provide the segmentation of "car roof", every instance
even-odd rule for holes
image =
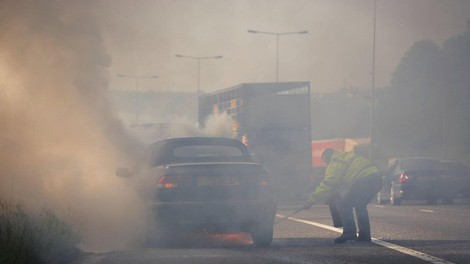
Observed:
[[[453,160],[441,160],[441,164],[444,169],[450,169],[466,171],[468,170],[467,166],[462,162],[461,161]]]
[[[389,170],[395,174],[398,174],[404,171],[416,170],[433,169],[440,169],[440,162],[438,159],[429,157],[405,157],[403,158],[397,158],[389,160]]]
[[[401,157],[399,158],[393,158],[389,160],[438,160],[437,158],[427,157]]]
[[[463,165],[464,163],[460,161],[454,160],[441,160],[441,163],[450,164],[461,164]]]

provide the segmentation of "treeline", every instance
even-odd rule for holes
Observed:
[[[441,47],[431,41],[423,41],[415,43],[405,55],[393,74],[390,87],[385,88],[384,92],[377,102],[377,142],[399,153],[403,150],[406,154],[425,155],[439,157],[445,159],[455,159],[464,160],[470,165],[470,102],[470,21],[467,21],[467,31],[459,35],[446,40]]]
[[[390,86],[376,88],[372,127],[372,131],[375,153],[379,157],[384,158],[398,156],[430,156],[443,159],[455,159],[463,161],[470,166],[470,105],[470,20],[467,24],[467,30],[461,34],[448,39],[440,46],[430,41],[421,41],[414,44],[407,52],[393,73]],[[357,137],[366,137],[370,134],[371,98],[371,89],[343,88],[338,93],[325,95],[317,94],[312,97],[312,138]]]

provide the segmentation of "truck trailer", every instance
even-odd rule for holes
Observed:
[[[238,139],[245,143],[256,157],[267,167],[273,177],[273,184],[277,191],[279,200],[285,200],[302,199],[301,194],[310,183],[312,165],[310,107],[310,82],[277,82],[275,83],[247,83],[205,94],[199,95],[199,123],[203,126],[206,119],[211,115],[226,113],[231,117],[233,137]]]

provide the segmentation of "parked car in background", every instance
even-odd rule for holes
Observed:
[[[444,176],[447,180],[451,182],[452,189],[455,195],[461,197],[466,197],[464,198],[470,197],[470,173],[468,169],[462,162],[451,160],[441,160],[441,166],[443,170]]]
[[[377,196],[377,203],[382,204],[388,201],[393,205],[400,205],[403,200],[426,200],[428,204],[435,204],[439,198],[442,202],[448,204],[453,202],[454,194],[452,190],[452,186],[447,176],[443,174],[440,161],[438,159],[423,157],[411,157],[409,158],[401,158],[391,159],[384,180],[382,189]]]
[[[210,137],[169,138],[150,145],[144,158],[134,172],[122,168],[117,170],[117,175],[123,177],[134,177],[145,183],[140,191],[148,205],[149,223],[148,240],[152,242],[165,243],[178,243],[182,235],[198,231],[206,233],[227,233],[250,232],[254,245],[261,246],[267,246],[272,242],[274,221],[277,208],[270,182],[270,175],[263,165],[253,161],[252,156],[246,146],[237,140],[228,138]]]

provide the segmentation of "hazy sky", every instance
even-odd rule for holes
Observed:
[[[307,35],[285,35],[279,37],[279,81],[310,81],[314,92],[324,92],[335,91],[344,86],[353,86],[371,89],[374,0],[138,0],[103,0],[97,10],[105,44],[112,59],[110,70],[110,89],[135,89],[135,80],[115,77],[118,73],[130,75],[158,75],[159,79],[142,79],[139,83],[140,90],[193,92],[197,88],[197,60],[175,57],[175,53],[193,56],[210,56],[223,55],[223,59],[200,60],[200,90],[212,91],[250,82],[270,82],[276,80],[276,37],[272,35],[247,33],[248,29],[271,32],[290,32],[308,30]],[[393,71],[406,51],[418,40],[431,40],[440,45],[448,38],[464,32],[466,28],[466,21],[470,19],[470,0],[377,0],[376,47],[376,86],[388,85]]]

